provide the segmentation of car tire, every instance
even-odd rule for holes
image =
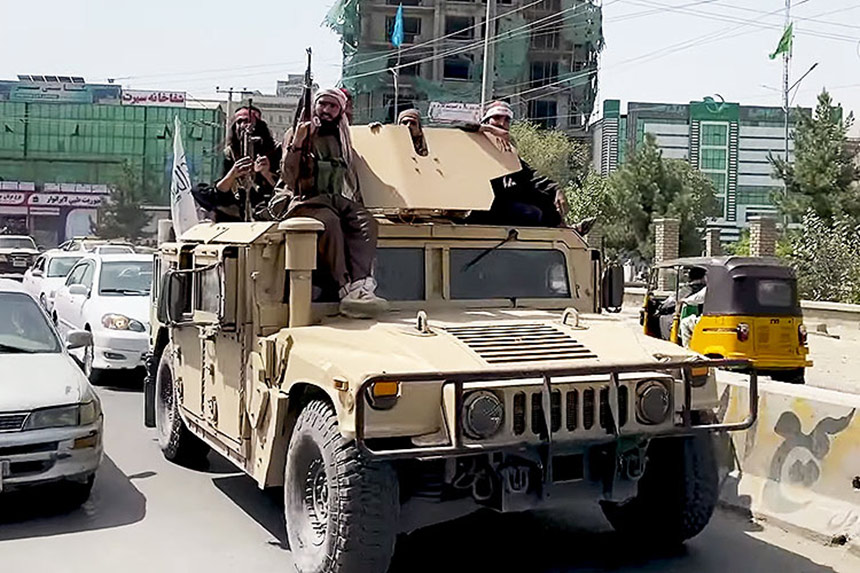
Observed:
[[[73,481],[66,481],[62,483],[59,491],[60,499],[60,504],[64,510],[69,511],[75,510],[84,504],[89,499],[94,484],[95,474],[90,474],[83,482]]]
[[[336,413],[330,403],[320,400],[311,400],[304,408],[298,417],[290,442],[285,464],[284,511],[289,544],[297,570],[301,573],[382,573],[388,569],[394,551],[399,515],[399,490],[396,472],[390,464],[369,462],[360,455],[354,441],[343,438],[339,431]]]
[[[621,503],[605,502],[601,504],[604,514],[614,529],[623,535],[669,545],[679,544],[699,534],[710,521],[718,500],[718,470],[713,440],[709,434],[689,437],[653,439],[649,445],[645,472],[639,482],[637,495],[630,500]]]
[[[772,371],[769,376],[775,381],[793,384],[805,384],[805,368],[796,368],[796,369]]]
[[[94,350],[92,346],[90,346],[84,349],[84,355],[81,367],[85,375],[91,383],[91,384],[96,385],[100,383],[104,375],[104,370],[93,368],[93,358]]]
[[[171,357],[172,353],[172,346],[168,345],[163,351],[156,373],[155,386],[155,424],[158,437],[158,443],[164,457],[168,460],[181,465],[190,466],[196,466],[203,463],[209,451],[208,445],[190,431],[186,426],[181,416],[176,398],[175,379]]]

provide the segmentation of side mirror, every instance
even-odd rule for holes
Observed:
[[[163,324],[174,324],[182,322],[183,315],[189,312],[190,292],[192,276],[189,272],[183,272],[169,271],[161,277],[161,286],[157,303],[157,320]]]
[[[69,350],[73,350],[88,347],[93,345],[93,340],[92,333],[88,331],[81,331],[75,330],[68,333],[66,337],[66,348]]]
[[[73,284],[68,287],[68,291],[70,295],[81,296],[89,297],[90,293],[90,289],[82,284]]]
[[[43,271],[38,269],[34,269],[31,274],[32,274],[33,277],[41,277],[44,275]]]
[[[624,279],[623,268],[618,265],[610,265],[604,272],[601,283],[601,307],[609,312],[617,313],[620,312],[623,305],[624,291]]]

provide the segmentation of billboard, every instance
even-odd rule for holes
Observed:
[[[158,91],[134,90],[129,90],[123,89],[121,99],[122,105],[151,106],[174,107],[185,107],[187,98],[186,92]]]

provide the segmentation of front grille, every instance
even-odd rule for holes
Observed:
[[[22,428],[27,417],[27,414],[0,414],[0,432],[15,431],[20,431]]]
[[[495,364],[557,360],[567,360],[597,358],[594,354],[578,341],[559,329],[549,325],[531,323],[515,325],[493,325],[447,328],[446,330],[470,348],[488,363]]]
[[[609,387],[595,388],[586,387],[582,389],[571,389],[566,391],[554,390],[550,396],[550,421],[553,435],[563,430],[567,432],[590,431],[597,426],[606,433],[613,432],[612,414],[609,405]],[[546,423],[543,408],[543,395],[541,391],[533,391],[528,396],[523,392],[517,392],[513,398],[513,407],[514,411],[512,429],[514,435],[522,435],[528,430],[537,437],[546,436]],[[618,390],[619,408],[619,428],[626,426],[629,420],[629,389],[622,384]],[[527,400],[531,408],[526,410]]]
[[[0,447],[0,456],[10,456],[31,454],[35,453],[50,452],[56,451],[58,447],[58,442],[45,442],[47,443],[31,444],[18,446]]]

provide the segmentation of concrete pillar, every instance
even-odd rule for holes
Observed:
[[[680,223],[678,219],[665,218],[655,220],[655,263],[659,263],[679,257],[679,245]],[[668,290],[674,287],[671,280],[669,273],[660,273],[658,284],[658,290]]]
[[[705,256],[712,257],[722,256],[723,255],[720,237],[721,231],[719,228],[710,228],[705,230]]]
[[[157,244],[160,245],[165,242],[169,242],[176,239],[175,238],[172,220],[167,219],[158,220],[157,233]]]
[[[777,234],[776,221],[769,217],[757,216],[750,218],[750,255],[754,257],[770,257],[775,256],[775,251]]]

